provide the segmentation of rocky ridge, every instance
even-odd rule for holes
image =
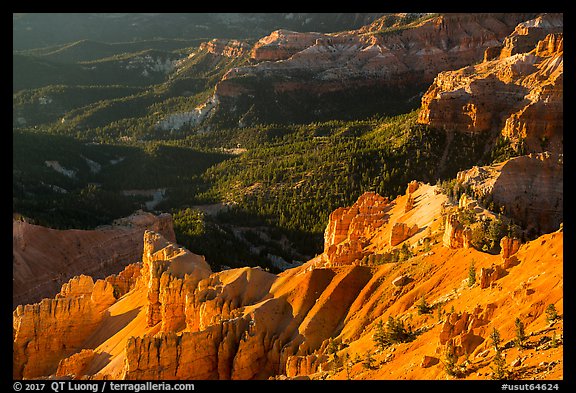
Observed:
[[[231,39],[232,40],[217,39],[213,39],[202,43],[199,48],[199,51],[206,51],[216,55],[234,58],[235,57],[240,57],[244,55],[250,51],[250,45],[247,43],[242,41]]]
[[[462,171],[457,174],[457,182],[464,187],[469,187],[476,198],[483,199],[486,203],[490,201],[504,208],[507,215],[519,223],[529,231],[535,233],[547,233],[558,229],[563,220],[563,155],[545,152],[516,157],[498,164],[489,166],[477,167]]]
[[[457,70],[440,72],[423,97],[418,122],[440,128],[463,132],[476,133],[496,131],[512,143],[515,149],[523,148],[529,152],[549,151],[559,153],[563,152],[563,48],[562,17],[555,14],[546,14],[535,19],[519,24],[511,35],[506,38],[503,45],[488,49],[482,63]]]
[[[251,65],[233,68],[216,85],[214,95],[219,103],[215,116],[224,110],[243,123],[267,116],[285,117],[288,112],[310,121],[317,119],[318,115],[333,116],[342,112],[337,100],[338,93],[355,91],[355,94],[371,96],[376,90],[394,92],[397,104],[400,96],[407,101],[426,89],[439,72],[457,68],[481,60],[486,49],[498,45],[518,24],[536,16],[536,14],[448,14],[432,16],[394,29],[381,29],[383,21],[379,20],[361,29],[336,33],[303,33],[285,30],[278,30],[258,41],[250,52]],[[305,114],[293,104],[297,97],[306,100],[311,113]],[[258,110],[259,102],[268,102],[267,114]],[[270,102],[278,105],[270,107]]]
[[[447,247],[441,242],[445,230],[441,213],[448,199],[433,186],[412,182],[405,194],[391,201],[372,193],[363,194],[353,206],[333,212],[325,234],[326,252],[300,266],[275,275],[258,268],[242,268],[213,273],[202,257],[185,250],[152,231],[145,232],[141,264],[129,266],[123,274],[94,283],[85,275],[71,280],[56,298],[18,308],[14,313],[14,376],[36,377],[53,375],[78,378],[187,379],[346,378],[347,372],[355,379],[442,378],[446,374],[441,360],[449,347],[461,362],[465,378],[489,378],[490,346],[488,337],[493,326],[498,328],[505,342],[514,338],[514,322],[510,315],[522,318],[532,344],[552,331],[560,337],[563,329],[559,321],[546,328],[544,308],[552,303],[562,315],[562,229],[522,245],[513,239],[502,239],[503,255],[492,255],[467,247]],[[397,318],[414,333],[411,341],[397,343],[375,352],[378,367],[364,368],[358,357],[375,348],[372,338],[379,322],[390,318]],[[559,345],[544,352],[527,349],[524,353],[533,357],[523,360],[523,368],[510,368],[520,377],[529,375],[547,354],[557,359],[563,348]],[[34,337],[31,325],[61,330],[67,348],[61,348],[58,340],[47,343],[44,337]],[[394,247],[389,241],[397,223],[423,228]],[[331,254],[334,245],[358,244],[360,254]],[[463,283],[472,260],[479,271],[477,285],[470,286]],[[545,371],[536,372],[544,379],[563,375],[556,359]],[[412,252],[403,259],[388,262],[382,257],[405,246]],[[423,295],[439,316],[416,312]],[[124,291],[113,293],[120,276],[130,278]],[[337,361],[348,355],[351,363],[348,372]],[[515,348],[507,349],[508,358],[517,354]],[[59,347],[46,357],[45,348]],[[413,358],[423,358],[422,365],[413,364]],[[406,211],[407,200],[412,199],[412,208]]]

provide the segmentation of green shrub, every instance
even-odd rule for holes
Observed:
[[[468,286],[471,287],[475,284],[476,280],[476,270],[474,260],[472,260],[470,264],[469,270],[468,273]]]
[[[559,317],[556,310],[555,305],[551,303],[551,304],[548,305],[545,311],[546,315],[546,319],[548,323],[551,323],[558,319]]]

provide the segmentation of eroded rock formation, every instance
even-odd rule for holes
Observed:
[[[231,69],[216,86],[215,91],[219,104],[216,113],[226,112],[243,124],[247,121],[268,118],[272,121],[285,121],[287,112],[293,117],[309,121],[319,118],[341,116],[344,108],[340,93],[353,91],[357,97],[374,97],[377,92],[395,98],[388,103],[397,106],[401,101],[405,105],[427,87],[440,71],[455,69],[481,60],[486,48],[497,45],[514,30],[516,25],[536,16],[532,13],[510,13],[504,14],[487,13],[483,14],[447,14],[425,18],[389,31],[381,20],[358,30],[331,34],[294,32],[285,30],[278,30],[258,41],[251,52],[251,58],[256,64]],[[377,110],[371,100],[365,100],[369,110]],[[302,105],[295,106],[294,102],[306,102],[308,110],[303,110]],[[267,102],[266,110],[260,107],[260,102]],[[348,99],[346,110],[351,109]]]
[[[413,235],[418,232],[418,227],[415,223],[413,226],[409,226],[405,223],[401,222],[397,222],[393,225],[390,237],[390,245],[395,246],[399,244]]]
[[[529,231],[536,234],[551,232],[557,230],[563,220],[563,154],[542,153],[516,157],[496,165],[481,167],[476,167],[458,173],[457,180],[461,185],[472,189],[477,198],[481,198],[485,201],[493,201],[497,207],[501,206],[505,208],[505,213]]]
[[[349,372],[352,378],[379,379],[405,377],[431,379],[445,378],[443,363],[439,361],[449,346],[457,356],[483,360],[472,367],[486,367],[488,339],[492,327],[498,327],[506,340],[514,335],[512,316],[521,315],[528,331],[535,332],[544,318],[546,304],[554,303],[562,311],[562,230],[519,246],[512,256],[517,261],[505,270],[498,265],[502,257],[470,249],[442,247],[441,242],[431,244],[432,251],[413,249],[416,255],[408,261],[399,261],[380,264],[325,264],[321,255],[302,265],[276,275],[259,268],[241,268],[212,273],[202,257],[180,247],[151,231],[145,232],[141,262],[128,266],[124,272],[95,282],[88,276],[79,276],[63,286],[57,298],[18,308],[14,313],[14,377],[163,379],[205,379],[332,378],[343,379]],[[363,237],[363,254],[390,250],[388,239],[393,227],[401,218],[418,227],[429,227],[441,217],[441,206],[446,200],[433,186],[422,184],[412,193],[418,202],[408,214],[404,210],[405,195],[390,203],[377,195],[366,194],[353,206],[334,213],[326,232],[328,249],[339,239],[341,244]],[[414,342],[398,344],[372,354],[378,359],[379,369],[367,370],[355,359],[372,349],[376,323],[389,317],[397,318],[413,328]],[[439,312],[442,323],[436,323],[436,317],[416,314],[416,301],[423,295],[441,311],[454,308],[450,313]],[[472,260],[476,261],[480,284],[464,288],[462,283]],[[437,222],[428,235],[438,241],[443,235]],[[346,371],[337,359],[351,361]],[[535,362],[541,361],[540,353],[534,351]],[[37,330],[51,333],[38,338]],[[538,270],[543,263],[546,267],[546,275]],[[513,240],[509,252],[517,248]],[[376,222],[370,233],[365,229]]]
[[[443,237],[443,242],[444,246],[451,248],[460,248],[464,246],[464,238],[463,234],[465,227],[458,221],[458,214],[452,213],[446,217],[445,225],[445,229]]]
[[[328,225],[325,232],[324,239],[324,250],[329,266],[345,265],[349,264],[363,257],[363,247],[368,244],[369,235],[377,228],[383,224],[386,219],[385,214],[389,204],[389,200],[375,193],[369,192],[362,195],[352,207],[346,208],[339,208],[331,213]]]
[[[521,240],[516,238],[512,238],[505,236],[500,240],[501,254],[502,259],[504,260],[515,254],[519,249],[521,245]]]
[[[250,45],[247,43],[242,41],[231,39],[232,40],[217,39],[213,39],[209,41],[202,43],[199,48],[200,51],[206,51],[213,54],[232,58],[239,57],[243,56],[250,51]]]
[[[196,255],[187,250],[167,241],[163,236],[151,231],[145,231],[144,236],[142,279],[148,290],[147,296],[148,300],[147,319],[148,326],[153,326],[162,321],[162,331],[177,331],[185,326],[185,315],[184,310],[186,291],[183,287],[195,288],[199,281],[209,276],[212,271],[203,256]]]
[[[498,130],[518,150],[521,146],[531,152],[552,151],[560,154],[563,150],[563,48],[562,15],[552,14],[521,23],[507,39],[500,50],[492,49],[487,52],[484,62],[454,71],[446,71],[438,74],[422,99],[422,105],[418,122],[435,127],[463,132],[476,133]]]
[[[520,53],[530,52],[538,42],[544,39],[548,34],[563,33],[563,14],[547,13],[530,20],[518,24],[514,30],[509,36],[505,38],[503,44],[486,49],[484,60],[487,61],[495,59],[502,59]]]
[[[105,309],[115,302],[114,289],[111,284],[103,280],[97,280],[95,284],[91,277],[85,276],[72,278],[65,286],[55,299],[43,299],[40,303],[25,305],[19,305],[13,313],[13,359],[14,363],[13,376],[16,379],[37,377],[54,373],[60,360],[78,350],[84,341],[95,329],[105,316]]]

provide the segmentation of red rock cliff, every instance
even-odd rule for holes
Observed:
[[[492,54],[485,57],[494,59],[454,71],[447,71],[439,74],[423,97],[418,122],[440,128],[473,133],[498,130],[516,146],[522,145],[530,151],[536,152],[548,150],[562,153],[563,147],[563,34],[555,32],[562,28],[562,18],[544,16],[539,19],[520,24],[515,31],[508,39],[506,45],[498,55]],[[522,45],[518,44],[518,37],[522,37]],[[551,19],[550,23],[536,22]],[[525,26],[538,25],[532,29]]]
[[[94,230],[58,230],[30,224],[20,221],[13,221],[13,306],[37,302],[44,297],[52,297],[59,291],[60,286],[75,275],[84,274],[99,278],[118,273],[127,265],[140,260],[143,245],[142,241],[144,231],[148,229],[161,233],[168,239],[175,241],[172,219],[169,214],[154,215],[150,213],[139,212],[127,218],[117,220],[113,225]]]
[[[323,95],[353,89],[389,89],[398,93],[420,90],[433,81],[439,72],[458,68],[482,60],[485,49],[497,45],[511,32],[518,23],[533,18],[536,14],[447,14],[433,17],[394,31],[380,30],[378,23],[360,30],[329,34],[311,33],[299,33],[282,30],[275,31],[255,44],[251,55],[256,64],[235,68],[228,72],[216,86],[215,93],[225,109],[228,99],[231,109],[239,98],[250,101],[251,97],[272,92],[280,98],[285,94]]]
[[[114,289],[111,284],[103,280],[94,281],[88,276],[80,276],[72,279],[65,285],[55,299],[44,299],[39,303],[17,307],[13,314],[13,377],[16,379],[37,377],[54,373],[59,361],[77,350],[105,316],[104,310],[115,302]]]

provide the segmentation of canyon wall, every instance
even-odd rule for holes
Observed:
[[[457,70],[440,72],[424,95],[418,121],[437,128],[470,133],[497,131],[518,150],[522,148],[529,152],[549,151],[559,153],[563,152],[563,48],[562,17],[555,14],[547,14],[520,24],[504,42],[504,46],[488,49],[483,62]]]
[[[200,51],[206,51],[213,54],[232,58],[239,57],[243,56],[250,51],[250,46],[248,43],[241,41],[232,39],[228,40],[222,39],[213,39],[209,41],[202,43],[199,48]]]
[[[458,173],[457,180],[463,187],[470,187],[477,198],[482,198],[486,201],[492,201],[498,206],[505,207],[505,214],[533,234],[549,233],[558,229],[563,220],[563,155],[545,152],[512,158],[502,163],[483,167],[475,167]]]
[[[30,224],[19,220],[13,220],[13,306],[37,302],[46,297],[53,297],[59,290],[61,285],[75,275],[84,274],[97,278],[103,278],[111,274],[119,273],[129,264],[140,260],[143,244],[143,232],[148,229],[161,233],[168,239],[175,241],[172,219],[169,214],[154,215],[150,213],[139,212],[129,217],[116,220],[113,225],[92,230],[58,230]]]
[[[141,262],[127,266],[123,272],[95,282],[89,276],[78,276],[66,283],[55,297],[32,305],[20,306],[13,312],[14,378],[36,378],[53,376],[59,378],[200,379],[345,378],[345,371],[339,359],[349,359],[348,373],[356,379],[398,379],[397,373],[411,378],[438,379],[444,375],[441,358],[450,347],[456,357],[465,357],[479,369],[484,370],[490,331],[497,326],[507,341],[514,333],[513,314],[523,318],[527,329],[537,337],[546,304],[554,303],[561,311],[562,286],[561,282],[562,230],[552,233],[525,244],[513,239],[502,239],[503,255],[492,255],[473,249],[443,245],[442,207],[447,200],[435,186],[412,182],[404,194],[392,201],[373,193],[363,194],[353,206],[339,209],[331,215],[326,231],[326,252],[300,266],[275,275],[260,268],[239,268],[212,273],[204,258],[175,244],[154,231],[144,232]],[[396,318],[414,334],[413,342],[398,343],[373,353],[378,362],[378,368],[364,368],[355,360],[373,348],[378,321]],[[400,246],[389,243],[398,224],[425,229],[401,241],[412,251],[406,260],[379,262],[377,256]],[[327,258],[335,244],[361,243],[362,260]],[[452,307],[451,313],[438,312],[438,317],[417,312],[424,295],[432,308]],[[477,285],[462,287],[472,260],[479,272]],[[557,363],[552,363],[541,375],[558,375]],[[537,363],[549,353],[530,352]],[[413,367],[415,357],[423,359],[420,367]]]
[[[13,314],[13,378],[17,379],[38,377],[55,373],[60,360],[78,350],[83,342],[95,329],[104,318],[106,308],[116,301],[113,285],[103,280],[98,280],[95,284],[91,277],[82,275],[74,278],[64,285],[60,293],[53,299],[44,299],[39,303],[18,306]]]
[[[400,111],[413,104],[414,99],[429,86],[439,72],[458,68],[482,60],[485,49],[498,45],[520,23],[536,16],[536,14],[503,14],[488,13],[484,14],[449,14],[434,16],[394,29],[383,29],[379,21],[362,29],[337,33],[303,33],[284,30],[278,30],[258,41],[251,50],[250,59],[254,64],[231,69],[216,85],[215,95],[220,103],[211,120],[237,119],[241,125],[256,121],[283,121],[287,119],[310,121],[326,118],[340,118],[351,111],[365,115],[386,111]],[[350,103],[356,100],[365,103],[362,107],[351,107]],[[301,106],[306,102],[306,109]],[[265,101],[266,108],[261,107]]]

